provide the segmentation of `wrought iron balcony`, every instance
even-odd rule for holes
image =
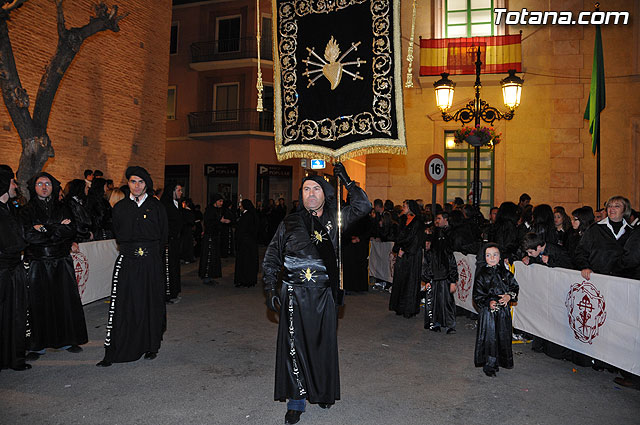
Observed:
[[[193,112],[188,115],[189,127],[189,131],[190,135],[206,133],[239,132],[248,132],[252,131],[273,133],[274,128],[273,115],[273,111],[258,112],[254,109],[238,109],[236,110],[224,110]]]
[[[253,58],[257,58],[257,41],[255,37],[239,38],[200,42],[191,44],[192,63]],[[261,59],[272,60],[272,40],[269,38],[261,38],[261,52],[260,50]]]

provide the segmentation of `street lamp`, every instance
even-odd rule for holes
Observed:
[[[449,115],[448,111],[453,102],[455,83],[448,78],[449,73],[441,73],[442,78],[434,83],[437,105],[442,112],[443,120],[447,122],[452,120],[459,121],[465,124],[474,121],[475,126],[479,128],[481,120],[489,124],[501,119],[510,120],[514,117],[515,108],[519,107],[523,80],[515,75],[516,70],[508,70],[509,75],[501,81],[504,102],[509,111],[503,113],[480,98],[480,91],[482,86],[480,80],[481,67],[482,63],[480,59],[481,51],[479,47],[477,51],[475,89],[475,99],[471,101],[465,106]],[[477,208],[480,202],[480,148],[485,142],[474,142],[468,141],[474,148],[474,177],[472,189],[473,197],[473,206]]]

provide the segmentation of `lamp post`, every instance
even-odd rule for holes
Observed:
[[[508,70],[508,77],[501,80],[504,102],[509,110],[503,113],[480,98],[480,91],[482,86],[480,81],[481,67],[481,51],[479,47],[477,51],[476,70],[476,79],[474,84],[475,92],[475,99],[471,101],[465,106],[449,115],[448,111],[453,102],[455,83],[448,78],[449,73],[441,73],[442,78],[434,83],[437,105],[441,109],[443,120],[447,122],[453,120],[466,124],[474,121],[476,128],[480,126],[481,121],[491,124],[497,120],[511,120],[514,116],[515,109],[519,107],[523,80],[515,75],[515,70]],[[478,208],[480,201],[480,147],[487,143],[483,141],[466,141],[474,147],[474,168],[472,192],[473,196],[473,206]]]

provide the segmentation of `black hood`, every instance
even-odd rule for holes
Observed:
[[[60,182],[56,179],[50,174],[46,172],[40,172],[30,179],[28,183],[28,188],[30,195],[30,199],[36,199],[37,195],[35,190],[35,186],[38,179],[42,177],[46,177],[51,181],[52,185],[52,191],[51,198],[57,201],[58,199],[61,188]]]
[[[304,206],[302,194],[302,187],[305,182],[309,180],[312,180],[320,185],[323,191],[325,197],[325,201],[324,208],[337,209],[337,203],[335,190],[331,184],[321,176],[317,176],[308,176],[303,179],[299,191],[299,198],[298,211],[304,210]]]
[[[131,166],[126,169],[125,175],[128,181],[132,175],[138,176],[144,180],[146,184],[146,192],[149,196],[153,196],[154,194],[153,186],[153,182],[149,173],[143,167],[137,166]]]
[[[7,165],[2,164],[0,167],[0,196],[2,196],[9,191],[11,181],[14,177],[13,169]]]
[[[163,204],[170,205],[174,204],[173,203],[173,193],[178,183],[172,183],[164,187],[160,200]],[[180,203],[179,206],[180,208]]]
[[[418,204],[415,200],[407,200],[406,202],[408,206],[410,211],[416,216],[420,216],[421,215],[421,211],[420,208]]]

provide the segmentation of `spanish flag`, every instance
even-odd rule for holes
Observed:
[[[426,76],[439,75],[444,72],[454,75],[467,74],[475,74],[475,64],[478,47],[480,48],[482,65],[481,70],[483,74],[506,73],[511,68],[521,73],[521,34],[514,35],[445,39],[420,39],[421,50],[420,63],[420,76]]]

